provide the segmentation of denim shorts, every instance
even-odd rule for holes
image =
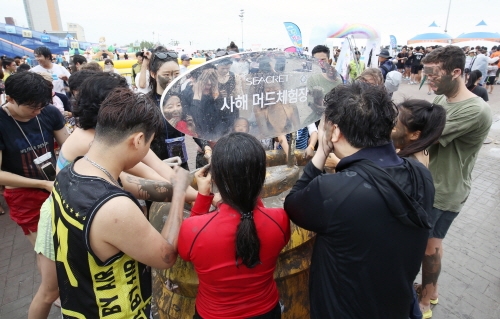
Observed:
[[[432,224],[432,228],[429,234],[429,238],[435,238],[444,239],[446,234],[454,219],[457,217],[459,213],[455,212],[448,211],[444,211],[437,208],[433,207],[431,215]]]

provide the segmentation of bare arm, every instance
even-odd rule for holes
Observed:
[[[139,199],[152,201],[159,202],[170,202],[172,199],[173,190],[171,182],[166,181],[162,181],[145,179],[124,173],[124,178],[121,180],[125,190],[129,191],[135,197]]]
[[[147,72],[146,72],[149,68],[149,59],[148,59],[145,57],[142,64],[140,73],[139,74],[139,79],[138,83],[136,83],[137,86],[141,88],[146,88],[146,84],[147,84],[146,78]]]
[[[288,153],[289,147],[288,142],[286,138],[286,135],[282,135],[278,136],[278,141],[285,153],[286,157],[287,159],[288,157]]]
[[[318,134],[317,132],[313,132],[310,137],[308,145],[308,147],[312,148],[314,151],[314,148],[318,140]]]
[[[0,171],[0,185],[3,185],[12,187],[16,187],[37,188],[44,189],[50,192],[52,191],[53,183],[52,181],[41,180],[28,178],[15,174],[1,170]],[[0,151],[0,168],[2,163],[2,151]]]
[[[170,180],[168,178],[163,176],[158,173],[152,168],[142,162],[141,162],[136,165],[130,169],[127,170],[126,173],[146,179],[162,181],[166,181]]]
[[[145,157],[140,161],[145,164],[151,168],[155,171],[166,180],[170,180],[174,173],[173,169],[170,166],[166,164],[160,159],[158,157],[152,150],[149,150]]]
[[[157,172],[161,176],[166,180],[170,180],[174,173],[173,169],[169,165],[165,163],[161,160],[150,150],[147,154],[143,159],[142,162]],[[192,202],[196,199],[197,191],[190,186],[186,191],[186,202]]]
[[[178,174],[183,176],[173,178],[174,190],[170,211],[160,235],[146,219],[137,205],[128,198],[123,196],[117,197],[112,199],[102,206],[96,214],[90,230],[90,241],[92,249],[99,259],[106,260],[118,252],[121,251],[136,260],[150,266],[160,269],[168,269],[175,263],[177,255],[177,239],[183,216],[183,210],[185,198],[185,189],[187,185],[188,172],[181,169]],[[112,233],[109,229],[113,229]]]
[[[304,154],[306,158],[311,158],[314,156],[315,150],[315,146],[318,139],[318,135],[317,130],[316,132],[312,132],[309,139],[309,142]]]
[[[62,146],[66,140],[70,135],[65,125],[62,129],[53,132],[56,140],[60,147],[61,146]]]

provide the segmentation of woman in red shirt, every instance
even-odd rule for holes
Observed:
[[[266,173],[266,154],[259,141],[254,137],[245,133],[232,133],[219,140],[213,151],[210,172],[206,166],[196,174],[199,193],[192,210],[191,217],[183,221],[179,234],[178,245],[179,254],[184,260],[192,262],[199,278],[199,285],[194,319],[233,318],[249,318],[270,319],[281,318],[278,290],[273,275],[279,254],[290,238],[290,221],[282,208],[266,208],[258,197],[262,189]],[[214,212],[208,213],[213,196],[211,189],[212,180],[219,190],[223,201]]]

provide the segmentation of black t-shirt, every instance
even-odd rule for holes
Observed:
[[[488,94],[486,89],[484,87],[477,85],[470,91],[480,97],[486,102],[490,101],[489,100]]]
[[[413,54],[413,57],[412,66],[420,66],[421,62],[422,59],[424,55],[422,54],[423,53],[417,52]]]
[[[17,122],[33,147],[34,153],[31,149],[29,144],[16,124],[14,119],[7,114],[5,110],[0,110],[0,149],[2,152],[2,170],[29,178],[36,179],[44,179],[33,162],[36,157],[34,151],[39,157],[48,151],[52,153],[52,161],[55,168],[54,139],[54,132],[63,128],[65,124],[64,118],[60,112],[55,106],[49,105],[42,110],[38,117],[43,134],[43,139],[38,124],[37,118],[33,118],[27,122]]]
[[[413,61],[413,56],[414,58],[413,53],[411,56],[408,52],[408,58],[405,63],[405,65],[410,66],[412,65]]]
[[[398,64],[400,65],[404,65],[406,61],[407,60],[399,60],[400,58],[404,58],[408,56],[408,54],[406,53],[399,53],[398,56]]]

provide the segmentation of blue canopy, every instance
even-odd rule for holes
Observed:
[[[457,38],[458,39],[499,39],[500,41],[500,33],[496,32],[492,32],[488,30],[488,26],[483,20],[477,24],[472,32],[464,33],[460,34]]]
[[[415,36],[409,40],[445,40],[452,39],[452,37],[448,34],[443,32],[439,32],[440,30],[439,26],[434,21],[428,26],[427,31],[423,33]]]

